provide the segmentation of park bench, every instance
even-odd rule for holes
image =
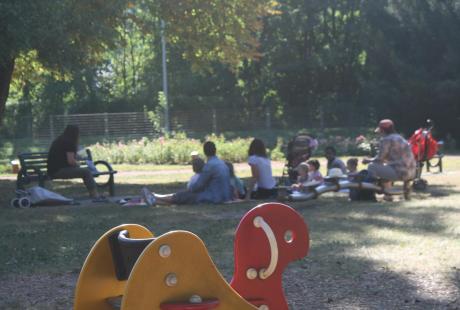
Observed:
[[[39,187],[45,187],[45,181],[51,180],[51,177],[47,173],[47,162],[48,152],[34,152],[32,153],[22,153],[18,155],[21,167],[18,173],[16,185],[17,189],[24,189],[25,186],[33,182],[38,182]],[[96,178],[103,176],[107,176],[107,179],[102,182],[96,182],[98,188],[108,188],[110,196],[114,196],[114,174],[117,173],[108,162],[100,160],[94,162],[94,166],[97,168],[97,172],[93,172],[93,176]],[[87,157],[78,159],[80,167],[88,167],[87,160],[93,161],[92,160],[91,150],[87,149],[86,150]]]

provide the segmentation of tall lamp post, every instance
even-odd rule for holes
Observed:
[[[168,133],[170,132],[169,111],[169,108],[168,87],[167,70],[166,51],[165,26],[165,24],[164,20],[161,20],[161,33],[162,55],[162,66],[163,88],[163,93],[165,97],[164,115],[165,119],[165,132]]]

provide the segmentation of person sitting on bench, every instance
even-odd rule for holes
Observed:
[[[408,142],[400,135],[396,133],[393,121],[388,119],[380,120],[378,127],[374,131],[382,136],[379,145],[378,154],[373,158],[367,158],[363,160],[363,164],[369,164],[368,170],[372,177],[385,180],[383,187],[388,190],[391,186],[391,181],[408,181],[414,179],[416,171],[416,162]],[[385,195],[384,199],[388,201],[392,200],[391,195]]]
[[[74,125],[68,125],[65,129],[63,133],[52,142],[48,155],[47,162],[47,173],[51,179],[67,179],[82,178],[91,198],[96,199],[101,199],[98,193],[96,183],[92,174],[88,168],[80,168],[76,156],[78,148],[80,134],[78,126]]]

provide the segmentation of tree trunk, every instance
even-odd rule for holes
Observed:
[[[0,127],[2,124],[5,110],[6,102],[8,98],[10,86],[14,69],[15,61],[13,58],[5,63],[0,63]]]

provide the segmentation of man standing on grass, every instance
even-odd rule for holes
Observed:
[[[203,151],[207,158],[207,162],[204,167],[198,179],[188,190],[166,195],[159,195],[151,192],[146,188],[142,188],[142,195],[148,205],[163,204],[186,204],[209,203],[222,203],[231,200],[231,190],[229,169],[223,160],[219,159],[216,155],[216,147],[214,143],[208,140],[203,147]]]

